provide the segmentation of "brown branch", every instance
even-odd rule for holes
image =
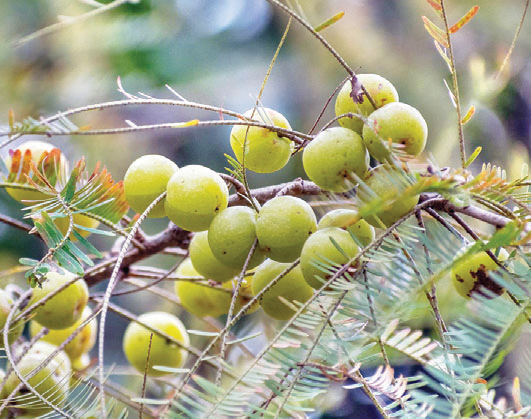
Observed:
[[[0,214],[0,222],[25,231],[29,232],[34,228],[30,225],[21,221],[15,219],[6,215]],[[39,236],[38,233],[37,236]]]
[[[146,237],[142,248],[136,248],[129,251],[122,262],[122,269],[126,272],[131,265],[148,257],[161,252],[168,248],[174,248],[187,249],[191,238],[191,233],[184,230],[170,223],[167,229],[157,235]],[[429,208],[448,213],[462,213],[497,227],[502,227],[512,220],[474,206],[460,207],[437,195],[431,194],[423,194],[420,199],[421,203],[430,200]],[[300,178],[290,182],[252,190],[252,195],[259,203],[263,203],[278,195],[309,196],[322,194],[324,192],[312,182]],[[84,277],[88,285],[92,286],[109,278],[117,256],[113,256],[87,271]],[[248,200],[235,193],[229,197],[229,206],[242,205],[248,205]]]
[[[511,220],[503,216],[482,209],[471,205],[463,207],[457,206],[446,200],[438,200],[429,207],[435,210],[445,212],[449,214],[457,213],[461,213],[484,222],[492,225],[498,228],[501,228],[507,225]],[[421,196],[420,203],[434,197],[434,194],[423,194]]]

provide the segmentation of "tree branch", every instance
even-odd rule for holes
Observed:
[[[148,257],[161,252],[167,248],[187,249],[193,234],[171,223],[166,229],[157,235],[146,237],[142,248],[136,248],[129,251],[122,262],[122,269],[126,272],[131,265]],[[447,200],[435,194],[429,193],[421,195],[419,202],[424,202],[430,200],[429,208],[450,214],[455,213],[461,213],[498,227],[503,227],[512,220],[474,206],[458,207]],[[318,195],[324,192],[312,182],[299,178],[294,181],[252,190],[252,196],[261,204],[279,195],[306,196]],[[87,270],[84,278],[88,285],[92,286],[109,278],[116,260],[116,255]],[[249,205],[245,198],[237,194],[232,194],[229,199],[229,206],[242,205]]]

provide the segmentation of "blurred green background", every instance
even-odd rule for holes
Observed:
[[[287,23],[287,17],[262,0],[142,0],[63,28],[14,48],[13,44],[27,35],[57,22],[60,16],[76,16],[94,9],[82,1],[66,0],[3,0],[0,7],[0,126],[7,125],[8,110],[14,110],[16,118],[47,116],[63,110],[89,104],[124,99],[117,89],[118,75],[127,91],[134,94],[141,92],[157,98],[175,98],[165,85],[169,85],[187,99],[243,112],[253,106],[269,64]],[[322,33],[353,68],[359,73],[377,73],[387,78],[396,86],[402,100],[418,108],[427,120],[430,132],[427,149],[421,159],[443,166],[459,164],[456,115],[443,80],[451,84],[448,70],[423,26],[421,16],[426,15],[435,21],[436,17],[427,2],[378,0],[300,0],[301,11],[312,25],[317,25],[338,12],[345,11],[345,17]],[[484,148],[473,169],[479,169],[481,162],[491,162],[506,169],[510,178],[518,177],[523,162],[528,161],[531,140],[531,24],[525,22],[508,67],[498,78],[494,78],[509,47],[523,11],[524,2],[491,2],[453,0],[445,2],[453,22],[478,2],[481,8],[476,18],[453,37],[464,112],[473,104],[477,112],[465,129],[468,154],[480,145]],[[99,161],[109,168],[115,179],[122,179],[129,164],[143,154],[154,153],[166,155],[179,165],[202,164],[221,172],[227,164],[223,153],[230,153],[228,127],[152,131],[127,135],[51,138],[51,142],[62,148],[72,163],[85,155],[90,170]],[[346,75],[342,68],[320,44],[299,25],[294,22],[262,97],[262,104],[283,112],[295,130],[308,131],[330,94]],[[125,119],[140,124],[186,121],[192,119],[218,119],[220,115],[175,107],[135,106],[85,113],[71,119],[79,126],[98,128],[126,126]],[[0,272],[16,265],[18,257],[41,257],[43,249],[38,242],[5,225],[0,225]],[[271,184],[303,176],[300,156],[278,173],[249,177],[253,187]],[[0,211],[20,218],[20,207],[2,190],[0,194]],[[128,307],[150,307],[139,297],[127,297],[118,302]],[[164,221],[150,220],[144,228],[150,233],[164,228]],[[93,241],[103,249],[109,248],[109,240],[97,236]],[[123,361],[120,351],[111,351],[107,362]],[[109,327],[123,328],[126,323],[113,317]],[[172,259],[161,257],[156,263],[163,267],[172,265]],[[443,305],[444,314],[452,318],[457,310]],[[107,341],[109,346],[120,345],[120,335],[115,333],[116,341]],[[332,105],[326,113],[323,122],[333,117]],[[4,275],[4,283],[11,279]]]

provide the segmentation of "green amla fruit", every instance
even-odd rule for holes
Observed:
[[[64,352],[68,355],[75,369],[74,365],[77,360],[92,349],[96,341],[98,327],[96,318],[89,323],[64,347]],[[65,329],[57,330],[51,330],[41,338],[41,340],[58,346],[62,344],[92,313],[89,307],[85,307],[79,320],[75,322],[72,326]],[[32,337],[38,334],[42,328],[40,324],[31,320],[29,330]]]
[[[49,329],[64,329],[72,326],[79,320],[88,301],[88,287],[83,279],[79,279],[49,299],[43,306],[36,309],[33,319],[43,326]],[[69,272],[64,273],[54,272],[48,272],[42,282],[42,287],[36,286],[33,290],[33,294],[29,302],[29,306],[41,300],[77,276]]]
[[[173,223],[186,230],[193,231],[202,231],[207,230],[215,215],[227,207],[229,194],[226,184],[218,174],[210,169],[199,165],[188,165],[176,171],[167,184],[167,194],[165,206],[167,215]]]
[[[343,192],[352,189],[357,182],[356,178],[353,173],[358,177],[364,178],[369,167],[369,155],[360,135],[350,129],[339,127],[333,127],[320,132],[305,148],[303,154],[303,164],[305,172],[314,183],[322,189],[335,192]]]
[[[326,281],[334,274],[334,266],[328,274],[323,270],[332,264],[336,266],[343,265],[358,254],[359,248],[352,238],[349,232],[337,227],[330,227],[322,230],[319,230],[310,236],[303,247],[301,255],[301,268],[304,278],[309,285],[316,289],[321,288]],[[337,248],[334,242],[338,245],[341,251]]]
[[[24,155],[30,153],[32,162],[36,165],[38,170],[42,172],[42,167],[38,166],[45,153],[49,153],[57,147],[42,141],[31,140],[23,143],[13,151],[19,150],[22,154],[21,158],[24,159]],[[25,201],[32,201],[49,199],[51,196],[38,191],[13,188],[6,188],[6,192],[14,199],[20,202]],[[55,159],[55,164],[58,172],[61,173],[66,171],[67,161],[64,155],[60,152],[58,159]],[[11,155],[5,159],[6,168],[11,169],[12,161]],[[22,168],[26,170],[29,170],[29,168]],[[44,186],[42,183],[40,186]]]
[[[13,305],[13,301],[11,297],[7,292],[0,288],[0,329],[2,332],[7,320],[9,314],[12,309]],[[22,333],[24,328],[24,323],[18,322],[15,326],[11,325],[8,337],[8,342],[10,345],[18,339]],[[0,339],[0,348],[4,348],[4,342],[3,335]]]
[[[331,227],[338,227],[342,229],[345,229],[351,233],[362,247],[368,246],[375,238],[375,233],[374,228],[361,218],[356,210],[348,209],[336,209],[331,211],[330,211],[322,217],[317,226],[317,229],[320,230]]]
[[[336,116],[348,113],[360,114],[366,117],[376,110],[363,93],[360,86],[363,85],[373,99],[378,109],[389,103],[399,101],[398,93],[395,88],[387,79],[375,74],[360,74],[356,76],[356,92],[353,93],[357,100],[355,101],[352,94],[353,87],[352,80],[348,80],[343,86],[338,94],[335,105],[335,112]],[[362,119],[355,117],[350,118],[344,117],[339,120],[340,125],[361,134],[364,123]]]
[[[302,199],[290,196],[281,196],[272,199],[265,204],[259,212],[256,227],[256,232],[260,245],[269,258],[278,262],[291,262],[297,259],[307,238],[316,230],[317,224],[315,215],[311,207]]]
[[[187,356],[187,352],[176,344],[169,340],[152,332],[151,330],[136,322],[131,322],[125,332],[123,340],[123,349],[129,363],[143,375],[146,370],[146,364],[148,360],[148,351],[149,353],[149,362],[146,375],[158,377],[170,374],[170,372],[162,371],[152,368],[155,366],[161,366],[175,368],[181,368],[185,363]],[[189,345],[189,338],[186,329],[180,320],[173,315],[165,312],[150,312],[137,317],[139,321],[160,332],[170,336],[185,346]],[[149,351],[150,335],[153,333],[150,351]]]
[[[159,155],[144,155],[133,162],[127,170],[124,179],[124,190],[127,201],[131,208],[138,213],[143,213],[156,198],[165,191],[169,180],[178,169],[178,167],[174,162],[163,156]],[[160,218],[165,217],[165,197],[151,211],[147,216],[151,218]]]
[[[207,279],[211,279],[218,282],[223,282],[231,279],[239,273],[239,269],[235,269],[227,266],[217,259],[214,255],[210,247],[208,237],[208,231],[203,231],[195,234],[190,243],[189,250],[191,260],[195,269],[199,274]]]
[[[282,137],[277,133],[264,128],[241,125],[235,125],[232,130],[230,140],[232,149],[237,158],[240,163],[245,164],[246,168],[252,171],[260,173],[270,173],[279,170],[287,164],[293,150],[293,142],[287,138]],[[244,113],[244,116],[263,123],[273,125],[280,128],[291,129],[289,124],[285,117],[278,112],[267,108],[251,109]]]
[[[27,351],[17,364],[18,371],[26,378],[28,382],[39,394],[58,407],[62,407],[65,403],[69,393],[71,369],[69,357],[62,351],[59,351],[53,359],[41,370],[31,378],[27,378],[35,369],[40,368],[46,359],[57,347],[45,342],[36,342],[34,346]],[[14,398],[15,406],[21,414],[37,417],[50,412],[54,410],[45,404],[26,388],[22,387]],[[7,379],[3,390],[3,394],[8,395],[14,391],[17,386],[21,383],[17,375],[13,371]]]
[[[242,269],[250,251],[256,239],[256,224],[257,214],[252,208],[241,206],[229,207],[218,213],[212,222],[208,231],[208,241],[211,250],[216,259],[225,265],[238,270]],[[254,251],[247,268],[251,269],[259,265],[266,257],[258,246]]]
[[[407,196],[406,191],[410,181],[407,173],[400,170],[389,165],[380,165],[370,171],[364,181],[365,184],[359,186],[357,196],[360,210],[364,206],[370,207],[371,215],[363,218],[372,226],[382,228],[382,222],[384,227],[388,227],[412,210],[418,202],[419,195]]]
[[[455,266],[452,270],[452,278],[456,291],[462,296],[469,299],[473,294],[486,295],[491,296],[492,294],[500,295],[504,292],[503,288],[494,281],[489,275],[489,271],[499,269],[498,265],[491,258],[486,252],[478,252]],[[497,257],[499,261],[504,261],[508,259],[509,255],[505,249],[501,248]],[[488,293],[484,293],[485,289]]]
[[[299,266],[297,266],[284,276],[263,295],[260,304],[266,314],[273,318],[280,320],[286,320],[292,317],[296,313],[293,309],[282,301],[280,297],[291,303],[295,301],[300,303],[304,303],[310,299],[313,294],[312,288],[305,281]],[[253,277],[252,284],[252,291],[255,296],[278,276],[291,266],[289,263],[279,263],[268,259],[257,268]]]
[[[232,280],[224,283],[220,286],[208,286],[190,281],[177,281],[175,285],[175,291],[178,296],[184,308],[189,312],[199,317],[216,317],[228,313],[230,307],[232,296],[232,292],[236,285],[236,280]],[[244,278],[240,288],[239,295],[234,309],[236,314],[251,298],[250,283],[250,279]],[[184,276],[196,277],[201,275],[194,268],[189,258],[183,261],[176,272],[177,275]],[[247,312],[248,314],[255,311],[259,306],[256,305]]]
[[[218,289],[194,282],[190,281],[176,281],[175,286],[175,291],[179,298],[183,307],[189,312],[199,317],[217,317],[224,314],[224,307],[220,307],[219,301],[226,299],[230,299],[230,295]],[[194,268],[189,257],[182,262],[175,273],[180,276],[188,276],[192,277],[201,276]]]
[[[370,115],[367,123],[363,128],[363,138],[370,155],[380,162],[385,162],[390,158],[391,154],[389,147],[389,141],[400,146],[400,151],[411,157],[416,157],[424,150],[426,143],[428,132],[428,128],[426,122],[418,110],[411,106],[400,102],[395,102],[387,105],[377,110]]]

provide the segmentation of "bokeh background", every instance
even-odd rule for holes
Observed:
[[[141,92],[157,98],[175,98],[165,85],[169,85],[187,99],[243,112],[254,105],[268,66],[287,24],[287,17],[262,0],[142,0],[63,28],[15,47],[15,42],[58,21],[60,16],[78,16],[93,9],[80,0],[3,0],[0,9],[0,127],[7,125],[8,110],[14,110],[17,121],[29,116],[36,118],[80,106],[125,98],[117,89],[118,75],[125,89],[134,94]],[[322,33],[354,69],[361,73],[378,73],[394,83],[402,101],[419,108],[430,129],[427,149],[422,158],[442,166],[455,165],[459,162],[456,115],[443,80],[451,84],[448,69],[434,48],[433,41],[423,28],[422,15],[437,19],[427,2],[378,0],[299,0],[300,10],[313,26],[344,10],[345,17]],[[509,64],[499,77],[493,78],[509,48],[524,7],[525,1],[499,2],[450,0],[445,3],[454,22],[477,2],[481,7],[477,17],[453,37],[464,112],[473,104],[477,112],[465,129],[468,154],[480,145],[484,148],[473,168],[477,171],[483,161],[504,167],[511,178],[518,177],[531,149],[531,23],[525,22]],[[172,159],[180,166],[199,163],[221,172],[227,165],[224,153],[230,153],[228,127],[152,131],[125,135],[51,138],[51,142],[62,148],[72,163],[84,155],[90,169],[101,160],[117,180],[122,178],[129,164],[143,154],[160,153]],[[285,114],[295,130],[308,131],[332,91],[347,74],[321,45],[294,21],[260,102]],[[185,121],[196,118],[217,119],[217,114],[160,106],[135,106],[85,113],[71,119],[78,125],[97,128],[125,126],[125,119],[138,124]],[[0,269],[4,285],[18,277],[9,272],[20,256],[41,258],[44,250],[36,239],[30,239],[12,228],[0,224]],[[278,173],[250,177],[251,186],[262,186],[303,176],[300,156]],[[120,349],[120,336],[126,322],[111,316],[108,347]],[[342,395],[334,394],[327,403],[333,407],[329,417],[350,417],[349,404],[341,403]],[[137,297],[120,298],[119,303],[138,312],[153,309],[151,301]],[[20,207],[0,189],[0,211],[20,218]],[[149,234],[161,230],[166,222],[151,220],[144,227]],[[110,350],[106,360],[110,363],[124,363],[120,350]],[[459,308],[443,304],[443,313],[451,319],[458,315]],[[92,238],[98,247],[108,249],[111,242],[102,236]],[[175,261],[162,257],[150,262],[164,268]],[[333,117],[333,105],[326,113],[324,121]]]

